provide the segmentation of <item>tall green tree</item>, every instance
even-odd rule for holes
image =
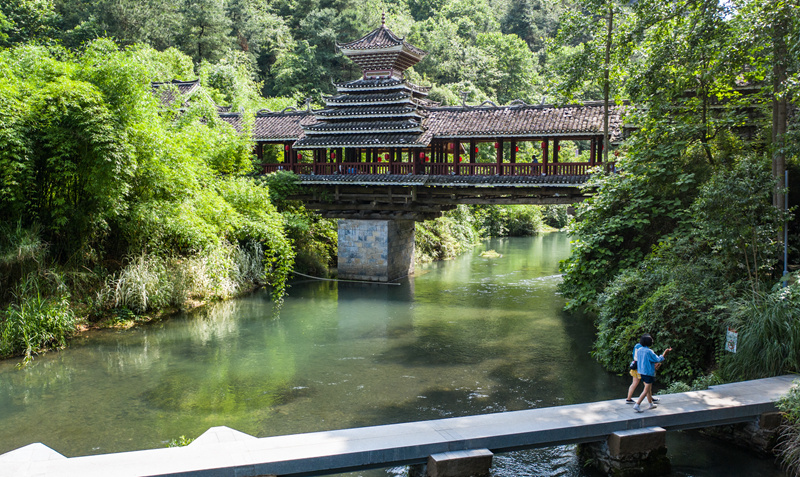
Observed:
[[[735,7],[732,25],[735,36],[733,47],[744,55],[747,68],[743,68],[745,77],[752,82],[766,82],[761,99],[771,103],[772,113],[771,141],[772,145],[772,169],[776,187],[773,201],[775,206],[780,209],[785,208],[783,189],[788,185],[784,183],[787,156],[798,151],[787,139],[790,104],[800,91],[796,80],[792,80],[800,70],[800,60],[797,55],[800,51],[800,22],[798,18],[800,10],[800,3],[795,0],[783,0],[772,2],[760,2],[749,0],[740,0],[733,3]]]
[[[233,45],[233,39],[231,38],[232,22],[225,13],[225,0],[183,0],[180,8],[184,19],[182,25],[181,40],[184,50],[193,57],[196,62],[204,60],[214,61],[220,58],[225,50]]]
[[[69,67],[50,60],[48,50],[29,47],[6,52],[18,56],[13,64],[5,63],[6,72],[24,79],[17,92],[25,94],[22,131],[27,139],[15,145],[24,149],[3,158],[4,172],[17,192],[3,197],[11,200],[2,207],[7,211],[6,219],[17,219],[28,225],[39,222],[47,232],[46,237],[57,253],[71,253],[94,239],[108,227],[108,222],[125,211],[124,201],[132,171],[130,148],[118,124],[124,120],[105,98],[104,91],[83,78]],[[39,74],[51,75],[52,79],[37,85]],[[40,63],[36,68],[31,62]]]
[[[479,34],[475,42],[476,46],[484,57],[489,59],[482,74],[476,79],[476,85],[483,91],[496,98],[499,103],[506,104],[516,99],[521,99],[531,103],[534,99],[534,87],[539,83],[532,53],[525,42],[515,35],[508,35],[497,32]]]
[[[26,42],[46,38],[54,34],[54,29],[58,19],[53,0],[14,0],[0,3],[0,45]]]
[[[733,107],[726,110],[712,107],[723,101],[730,101],[740,96],[735,89],[737,76],[742,72],[743,63],[728,52],[727,46],[732,34],[727,18],[729,13],[718,1],[705,0],[668,3],[646,1],[637,4],[637,30],[643,37],[637,46],[636,56],[644,59],[632,67],[628,89],[631,100],[638,104],[647,104],[651,109],[651,115],[658,115],[680,123],[682,131],[701,144],[707,161],[712,164],[719,159],[714,156],[710,142],[722,131],[729,129],[736,120]]]
[[[550,2],[543,0],[522,0],[513,2],[510,8],[501,20],[501,30],[507,34],[515,34],[526,42],[534,53],[542,53],[546,46],[546,39],[554,36],[558,29],[562,5],[556,2]]]
[[[596,99],[587,94],[595,87],[601,88],[604,105],[603,132],[603,144],[604,163],[608,161],[609,141],[609,105],[612,95],[619,98],[622,90],[625,77],[624,72],[630,58],[631,43],[625,34],[626,28],[623,21],[631,12],[627,5],[615,0],[580,0],[562,14],[560,27],[552,48],[554,55],[562,57],[559,63],[552,91],[564,101],[591,99]]]

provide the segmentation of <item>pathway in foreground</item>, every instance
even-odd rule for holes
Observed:
[[[775,410],[775,401],[789,390],[797,376],[790,375],[716,386],[706,390],[661,396],[658,408],[637,415],[622,399],[547,408],[294,435],[257,438],[226,427],[211,428],[187,447],[158,449],[68,458],[40,443],[32,444],[0,456],[0,475],[20,477],[57,476],[61,477],[152,476],[203,476],[316,475],[368,468],[424,463],[429,455],[465,449],[488,449],[495,453],[528,448],[604,440],[611,432],[659,426],[669,431],[748,421],[761,414]]]

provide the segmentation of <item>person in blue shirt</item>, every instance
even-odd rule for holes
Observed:
[[[630,374],[632,378],[632,382],[629,387],[627,397],[625,402],[628,404],[632,404],[635,402],[632,398],[636,388],[640,381],[641,377],[638,371],[638,362],[637,365],[637,369],[633,369],[631,365]],[[636,362],[636,351],[643,346],[638,342],[633,349],[632,356],[632,364]],[[649,334],[645,334],[644,336],[649,336]]]
[[[646,397],[649,403],[649,409],[653,409],[657,407],[652,396],[652,386],[655,381],[656,367],[657,363],[663,362],[666,354],[673,349],[668,347],[661,355],[656,355],[650,348],[654,342],[650,335],[646,334],[641,337],[640,341],[641,347],[636,350],[635,355],[635,359],[637,362],[637,370],[641,377],[641,379],[644,383],[644,389],[633,407],[634,411],[639,412],[644,412],[639,406]]]

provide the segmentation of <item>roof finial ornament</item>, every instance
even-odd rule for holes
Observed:
[[[382,13],[382,27],[386,28],[385,27],[386,13],[384,10]]]
[[[467,106],[466,102],[469,95],[469,91],[461,91],[460,94],[462,101],[462,107],[466,108]]]

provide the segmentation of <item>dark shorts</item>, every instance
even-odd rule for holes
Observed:
[[[653,384],[655,380],[655,376],[645,375],[641,375],[641,380],[646,384]]]

